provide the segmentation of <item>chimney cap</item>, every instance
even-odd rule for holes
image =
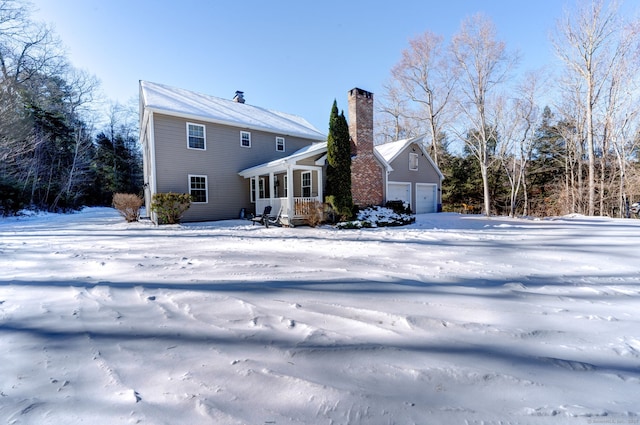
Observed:
[[[244,92],[239,90],[235,92],[235,94],[233,100],[238,103],[245,103],[244,94]]]
[[[373,93],[356,87],[350,90],[349,93],[352,96],[356,95],[365,97],[367,98],[371,98],[373,95]]]

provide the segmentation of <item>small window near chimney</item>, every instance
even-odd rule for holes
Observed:
[[[418,159],[419,157],[417,153],[409,153],[409,170],[413,171],[417,171],[418,169]]]
[[[250,148],[251,146],[251,132],[241,131],[240,134],[240,142],[242,147]]]
[[[276,142],[276,151],[280,152],[284,152],[285,150],[285,139],[282,137],[277,137],[275,138]]]

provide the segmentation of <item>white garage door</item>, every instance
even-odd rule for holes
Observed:
[[[416,214],[429,213],[433,213],[437,212],[437,204],[436,206],[437,198],[436,193],[437,185],[433,184],[417,184],[416,189]]]
[[[387,201],[400,200],[410,204],[411,201],[410,191],[411,187],[411,183],[395,183],[389,182],[388,184]]]

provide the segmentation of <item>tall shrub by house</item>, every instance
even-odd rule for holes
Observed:
[[[179,223],[182,216],[189,208],[191,203],[191,198],[190,194],[168,192],[170,193],[157,193],[153,195],[151,209],[156,215],[158,224],[175,224]]]
[[[347,220],[352,217],[353,203],[351,191],[351,148],[348,125],[343,112],[339,114],[338,111],[337,103],[335,99],[330,113],[329,132],[327,142],[327,201],[341,220]]]

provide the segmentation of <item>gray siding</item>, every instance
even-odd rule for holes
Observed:
[[[436,184],[440,189],[440,176],[429,160],[423,156],[419,146],[415,144],[410,144],[407,148],[402,151],[390,164],[393,169],[389,174],[388,179],[389,182],[411,182],[412,209],[415,213],[416,187],[416,183],[429,183]],[[409,153],[412,152],[418,153],[418,171],[413,171],[409,169]],[[437,194],[439,205],[441,202],[441,191],[438,189]],[[413,147],[416,151],[411,151]]]
[[[395,158],[390,165],[394,170],[389,174],[389,181],[397,181],[417,183],[439,183],[440,179],[438,174],[426,157],[422,156],[422,152],[418,146],[414,144],[411,144]],[[418,153],[418,170],[416,171],[409,170],[409,155],[412,151],[412,148],[415,148],[415,153]]]
[[[208,204],[193,204],[184,217],[184,221],[200,221],[238,218],[241,207],[253,211],[249,196],[250,185],[249,180],[237,175],[241,170],[289,155],[295,151],[312,143],[312,140],[290,137],[285,134],[263,132],[174,117],[160,114],[154,114],[154,132],[156,160],[157,191],[187,193],[189,189],[188,182],[188,175],[206,175],[208,187]],[[186,124],[187,122],[205,125],[206,131],[206,150],[187,149]],[[251,135],[251,149],[240,146],[240,131],[249,131]],[[286,152],[276,151],[275,136],[285,137]]]

